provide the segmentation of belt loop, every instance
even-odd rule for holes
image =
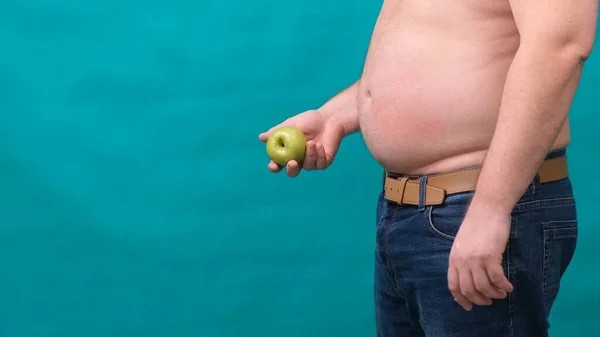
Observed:
[[[427,195],[426,194],[427,180],[427,176],[421,176],[419,179],[419,206],[418,210],[420,211],[424,211],[426,206],[426,199]]]

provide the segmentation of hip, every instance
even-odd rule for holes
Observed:
[[[461,225],[474,192],[470,191],[449,194],[441,203],[425,204],[398,203],[388,200],[384,188],[379,195],[377,206],[377,257],[376,274],[390,276],[377,278],[376,288],[379,299],[385,299],[390,294],[407,302],[409,306],[408,312],[423,312],[418,322],[427,335],[444,335],[449,331],[463,331],[461,335],[518,336],[547,336],[548,318],[559,291],[562,279],[574,256],[578,237],[578,220],[575,200],[570,178],[562,176],[555,179],[534,179],[511,213],[510,236],[502,259],[504,272],[515,289],[506,299],[497,300],[490,306],[478,307],[468,313],[456,305],[447,287],[448,258],[455,237]],[[386,330],[387,307],[380,307],[381,329]],[[562,158],[564,151],[555,151],[548,158]],[[465,326],[461,321],[472,321],[473,325]],[[395,293],[388,289],[398,289]],[[397,312],[405,312],[398,307]]]

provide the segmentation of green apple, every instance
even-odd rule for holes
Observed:
[[[306,137],[302,131],[294,127],[284,126],[285,127],[280,127],[273,131],[268,138],[266,144],[266,150],[269,157],[276,163],[281,166],[286,166],[289,161],[294,160],[299,162],[304,158],[306,151]]]

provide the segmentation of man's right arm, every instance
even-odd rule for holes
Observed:
[[[330,120],[341,125],[344,131],[345,135],[348,135],[359,131],[358,108],[358,88],[359,80],[339,93],[324,104],[318,109],[317,109],[325,120]]]

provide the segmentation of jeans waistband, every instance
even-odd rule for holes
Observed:
[[[402,204],[414,205],[418,205],[420,209],[428,205],[437,205],[443,203],[447,195],[458,193],[467,192],[471,192],[475,190],[480,170],[480,167],[473,167],[442,174],[435,174],[416,176],[397,176],[384,172],[383,183],[383,187],[386,199]],[[531,189],[535,192],[540,188],[540,184],[557,181],[568,177],[566,154],[565,149],[557,149],[549,153],[539,169],[531,183]]]
[[[551,152],[550,151],[546,157],[546,159],[550,159],[565,156],[566,154],[566,148],[561,148],[553,150]]]

